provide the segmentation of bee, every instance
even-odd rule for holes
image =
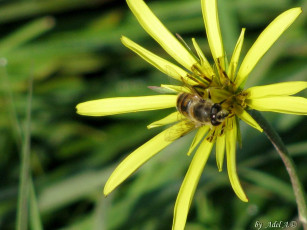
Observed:
[[[217,103],[216,103],[211,100],[209,85],[211,84],[212,80],[208,80],[209,83],[205,83],[198,81],[198,79],[193,77],[192,75],[187,77],[192,80],[199,83],[198,85],[192,85],[188,84],[184,78],[178,72],[178,76],[181,77],[181,81],[183,84],[181,92],[177,95],[176,108],[180,115],[177,120],[182,122],[179,126],[173,127],[167,132],[165,140],[169,141],[173,141],[177,139],[186,135],[192,131],[202,126],[207,125],[211,126],[211,128],[218,126],[223,123],[227,117],[231,114],[228,110],[222,108],[222,104],[227,100]],[[163,87],[149,86],[149,88],[160,93],[168,93],[167,88]],[[215,129],[213,130],[213,134],[209,137],[209,141],[213,141]],[[168,66],[172,73],[177,71]],[[224,127],[223,125],[220,133],[223,133]],[[174,90],[178,92],[177,89]]]
[[[222,108],[221,103],[214,103],[210,98],[204,99],[200,95],[196,94],[183,92],[178,95],[177,100],[176,107],[179,113],[180,113],[194,123],[195,126],[198,127],[205,125],[209,125],[216,126],[220,125],[227,117],[230,112]]]

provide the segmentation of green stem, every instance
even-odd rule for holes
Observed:
[[[299,218],[305,230],[307,230],[307,207],[305,198],[304,194],[304,190],[301,182],[299,179],[297,172],[296,167],[286,147],[278,134],[267,120],[262,116],[260,112],[256,111],[250,111],[250,115],[256,120],[263,130],[265,134],[272,143],[280,156],[289,174],[297,204],[298,208]]]
[[[22,144],[21,165],[20,175],[19,190],[18,198],[17,215],[16,230],[28,230],[28,212],[29,202],[28,198],[29,196],[31,179],[30,174],[30,151],[31,119],[32,96],[33,89],[32,86],[33,81],[31,77],[29,84],[29,90],[26,115],[26,119],[24,141]]]

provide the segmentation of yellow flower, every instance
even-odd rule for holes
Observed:
[[[292,114],[307,115],[307,98],[291,96],[307,88],[307,82],[302,81],[281,83],[254,87],[244,90],[244,85],[248,76],[260,59],[287,28],[291,25],[301,12],[301,8],[295,8],[288,10],[280,15],[261,33],[244,58],[238,71],[237,67],[244,38],[245,28],[242,29],[229,64],[225,54],[219,24],[216,0],[202,0],[201,4],[208,41],[214,61],[214,68],[209,63],[194,38],[192,40],[197,56],[190,51],[183,43],[167,30],[159,20],[142,0],[127,0],[129,7],[141,25],[162,47],[173,58],[185,68],[182,68],[156,55],[125,37],[121,38],[123,44],[165,74],[184,83],[183,86],[167,85],[160,86],[175,93],[171,95],[162,95],[138,97],[128,97],[101,99],[77,104],[77,113],[90,116],[103,116],[123,113],[154,110],[175,107],[177,111],[160,120],[148,125],[148,129],[173,123],[175,124],[162,132],[137,149],[124,159],[111,175],[104,188],[104,194],[108,195],[112,191],[143,164],[160,151],[177,139],[194,129],[198,129],[189,151],[188,156],[199,145],[189,167],[178,194],[174,210],[173,229],[177,230],[184,229],[189,208],[200,177],[212,148],[216,142],[216,157],[218,169],[222,170],[223,160],[226,153],[228,175],[234,191],[242,201],[247,202],[248,200],[240,184],[236,170],[235,152],[238,138],[239,119],[262,132],[262,129],[246,110],[251,109]],[[202,111],[196,108],[196,104],[203,107]],[[204,115],[195,115],[201,111]],[[190,108],[194,111],[186,111]]]

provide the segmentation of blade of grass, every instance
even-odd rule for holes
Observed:
[[[74,1],[68,0],[45,0],[43,1],[20,1],[2,6],[0,10],[0,23],[8,22],[9,21],[14,21],[23,18],[25,18],[40,14],[49,13],[54,13],[76,8],[89,7],[94,6],[100,4],[105,4],[108,0],[101,1],[75,0]]]
[[[16,112],[14,100],[10,84],[5,66],[6,64],[5,60],[0,60],[1,68],[3,75],[3,84],[5,89],[6,97],[7,97],[10,117],[12,121],[12,125],[15,131],[15,135],[16,143],[20,153],[21,159],[23,159],[23,156],[24,152],[21,152],[21,148],[24,151],[28,151],[30,150],[30,146],[28,146],[28,150],[24,148],[26,148],[23,139],[21,127]],[[32,229],[36,230],[40,230],[43,229],[42,226],[39,214],[36,196],[34,187],[33,182],[31,177],[29,177],[31,187],[29,201],[30,199],[30,211],[31,223]],[[29,89],[29,97],[31,96],[30,94],[32,89],[30,87]],[[30,101],[28,101],[28,105],[31,109]],[[32,118],[28,118],[26,119],[30,119]]]
[[[24,137],[22,145],[21,162],[20,178],[19,187],[18,202],[17,211],[17,215],[16,230],[23,230],[27,229],[28,225],[28,198],[30,186],[30,172],[29,174],[30,168],[30,139],[31,133],[30,129],[31,125],[31,114],[32,98],[33,86],[33,82],[32,77],[29,81],[29,90],[27,102],[26,120],[25,125]]]
[[[51,17],[44,17],[26,24],[25,26],[1,40],[0,45],[0,51],[1,55],[5,55],[12,50],[17,47],[38,36],[51,29],[54,25],[54,19]]]
[[[113,165],[100,170],[88,170],[84,172],[81,172],[76,175],[63,179],[58,182],[52,184],[40,192],[38,201],[40,209],[42,213],[49,213],[81,199],[88,196],[99,189],[101,192],[101,187],[107,180],[107,176],[111,174],[112,169],[114,169]]]
[[[295,198],[292,191],[292,187],[290,185],[275,177],[262,172],[258,171],[254,169],[241,168],[242,176],[242,178],[244,178],[251,181],[259,186],[267,189],[275,194],[279,195],[279,196],[288,201],[295,202]]]
[[[42,224],[38,207],[37,198],[35,191],[35,189],[32,178],[30,178],[30,198],[30,225],[32,230],[43,230],[43,228]]]
[[[8,116],[12,125],[13,129],[13,133],[19,153],[21,151],[22,139],[22,133],[20,125],[18,121],[17,113],[16,112],[14,100],[10,82],[8,76],[6,67],[7,63],[7,61],[5,58],[1,58],[0,63],[0,73],[2,76],[2,82],[3,90],[5,94],[5,98],[8,112]]]
[[[263,154],[252,157],[249,158],[241,162],[239,162],[239,168],[253,168],[265,165],[266,164],[272,164],[272,161],[277,160],[279,160],[275,150],[269,150],[263,153]],[[306,151],[307,147],[307,142],[298,142],[288,146],[288,150],[292,157],[296,157],[306,155],[307,153]]]
[[[94,213],[93,212],[94,224],[93,229],[96,230],[106,230],[106,220],[107,222],[106,216],[107,210],[110,203],[110,200],[107,200],[103,195],[102,197],[100,192],[98,195],[99,197],[97,200]]]

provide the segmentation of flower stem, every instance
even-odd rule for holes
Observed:
[[[249,112],[252,117],[256,120],[263,130],[265,134],[271,142],[277,151],[281,158],[288,172],[292,185],[298,208],[299,218],[305,230],[307,230],[307,207],[305,198],[304,191],[301,181],[299,179],[297,172],[296,167],[286,147],[278,134],[267,120],[262,116],[260,112],[252,110],[254,111]]]

